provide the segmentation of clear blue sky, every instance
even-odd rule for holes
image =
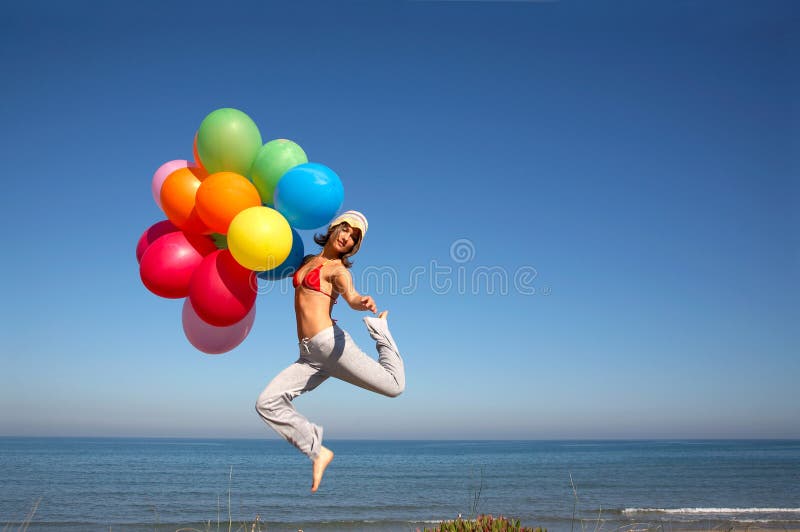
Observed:
[[[289,137],[343,178],[346,208],[364,211],[371,227],[353,270],[356,281],[392,314],[393,330],[407,362],[406,394],[391,400],[332,380],[296,402],[301,411],[325,427],[327,438],[609,438],[800,437],[800,282],[798,75],[800,9],[795,1],[654,2],[300,2],[289,5],[261,2],[17,2],[4,5],[0,22],[3,260],[2,349],[0,353],[0,435],[275,437],[252,410],[256,397],[271,377],[297,357],[292,298],[285,282],[258,296],[255,329],[240,347],[224,356],[206,356],[192,349],[181,330],[181,301],[157,298],[141,285],[134,250],[141,231],[164,217],[151,198],[151,175],[165,160],[191,158],[192,137],[206,113],[221,107],[241,108],[257,122],[265,140]],[[357,313],[339,304],[334,314],[365,350],[372,348]],[[374,266],[385,267],[382,283],[367,275]]]

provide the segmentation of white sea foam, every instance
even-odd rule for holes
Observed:
[[[746,514],[773,514],[777,513],[782,514],[800,514],[800,508],[721,508],[709,507],[707,508],[676,508],[672,509],[658,508],[627,508],[623,510],[624,514],[656,513],[673,514],[698,515],[715,514],[739,515]]]

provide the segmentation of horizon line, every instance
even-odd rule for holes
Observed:
[[[325,441],[338,442],[395,442],[399,441],[410,442],[610,442],[707,442],[788,441],[800,441],[800,437],[626,437],[573,437],[571,438],[329,438]],[[149,440],[244,441],[284,442],[281,438],[190,436],[140,436],[120,435],[116,436],[102,435],[0,435],[0,439],[72,439],[76,440],[87,439],[122,440]]]

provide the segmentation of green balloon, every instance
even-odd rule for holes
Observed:
[[[241,111],[231,108],[223,108],[214,111],[204,118],[197,133],[197,146],[200,159],[206,170],[210,173],[225,171],[233,172],[245,176],[249,176],[250,169],[257,153],[262,143],[262,138],[257,126],[250,117]]]
[[[274,204],[273,197],[274,191],[280,178],[290,169],[297,165],[307,163],[308,159],[306,154],[299,145],[289,140],[283,139],[276,139],[267,143],[259,150],[252,167],[251,178],[259,193],[263,203]]]

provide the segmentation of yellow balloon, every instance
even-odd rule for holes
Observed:
[[[291,250],[293,238],[290,226],[284,216],[272,208],[261,206],[255,206],[243,210],[234,217],[229,226],[227,236],[228,248],[237,262],[246,268],[256,271],[264,271],[273,269],[281,264],[288,256]]]

